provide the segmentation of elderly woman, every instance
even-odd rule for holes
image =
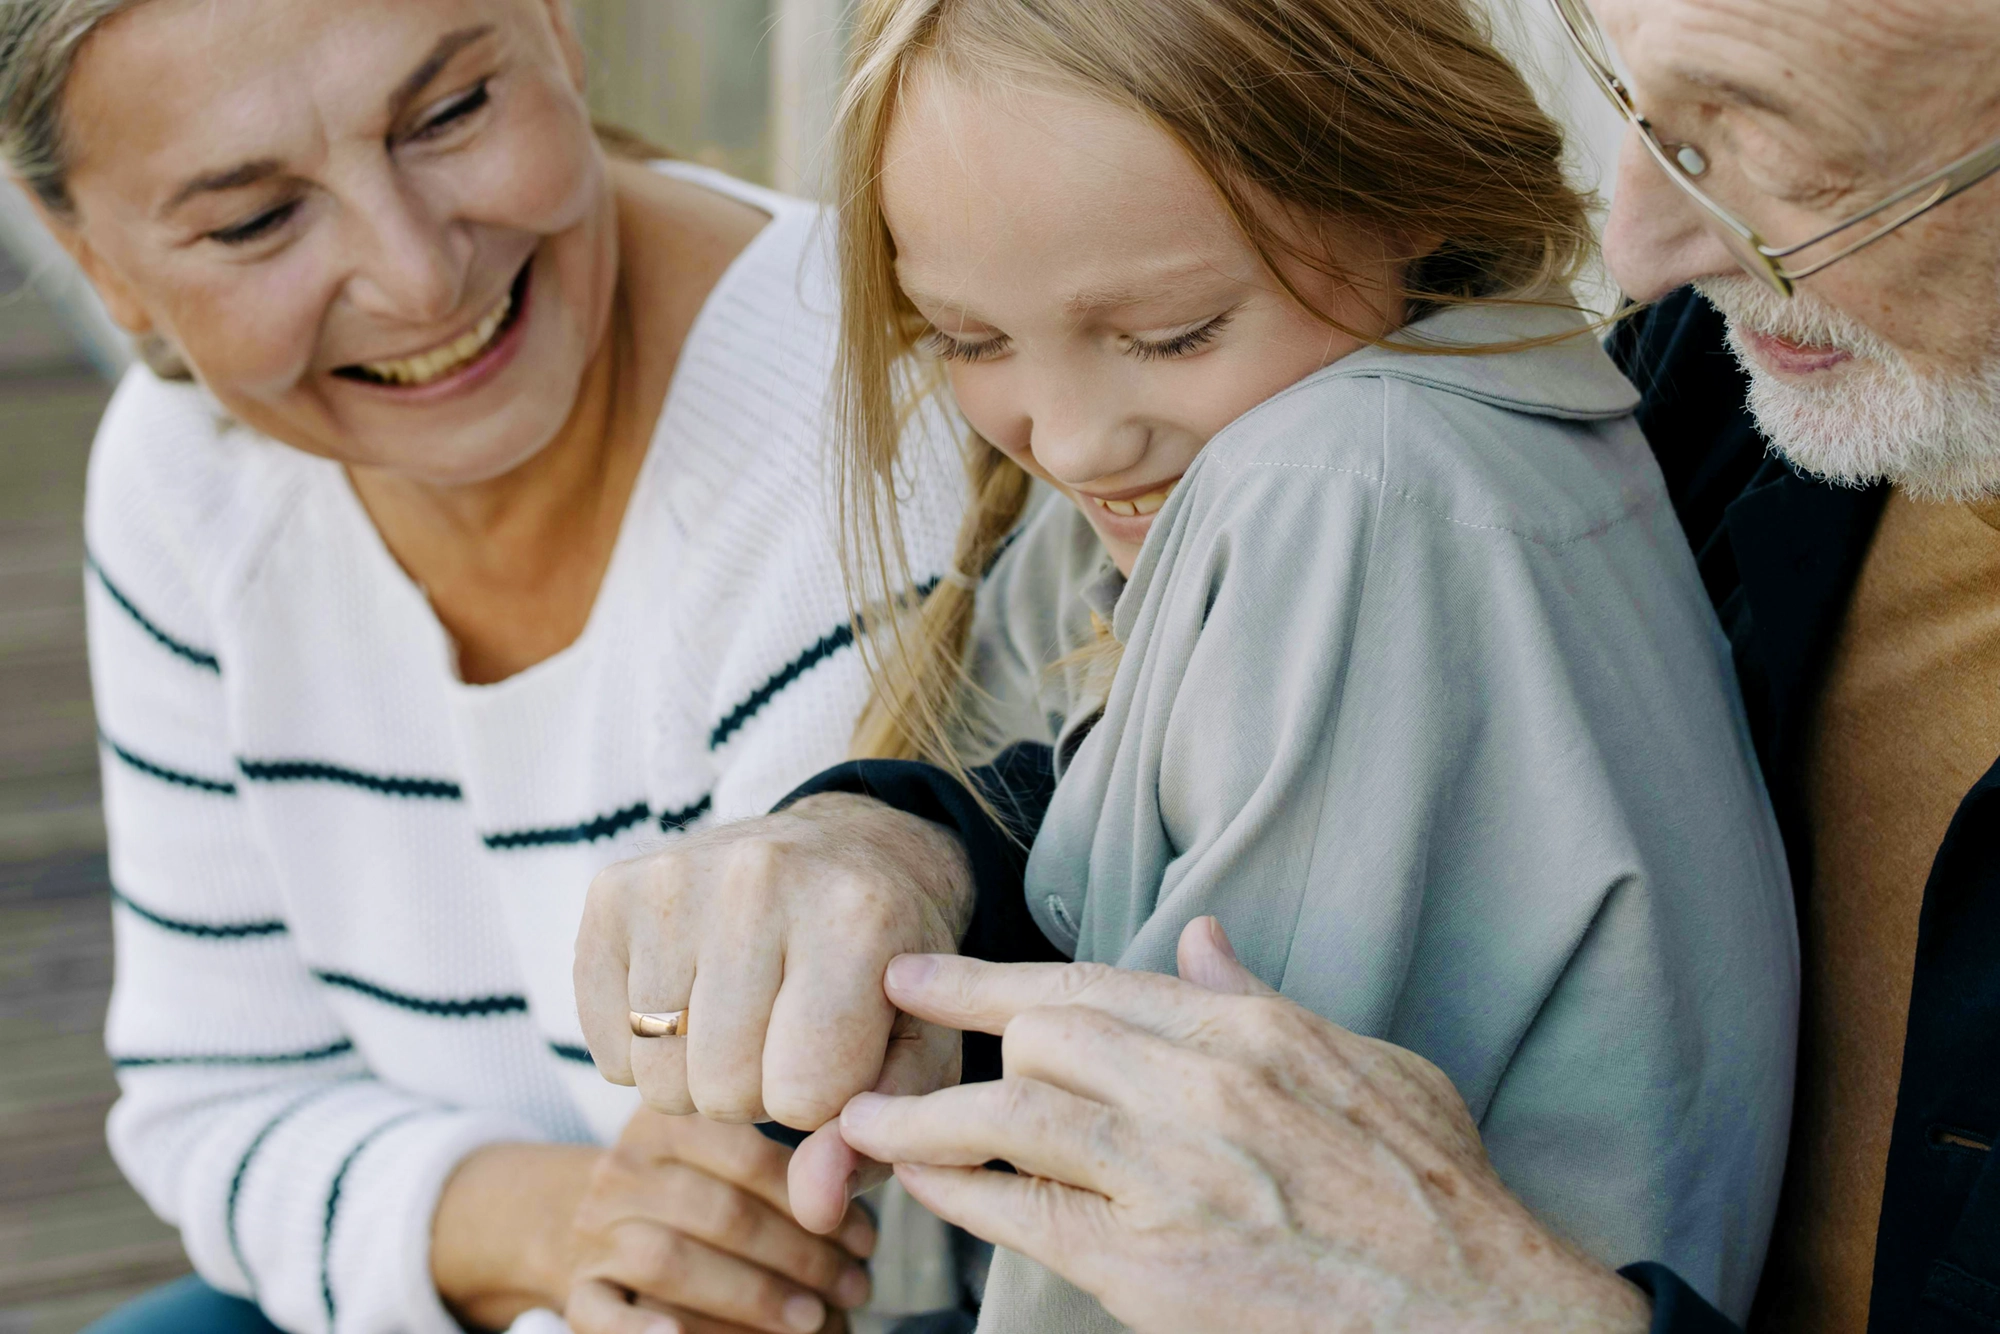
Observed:
[[[592,1070],[571,1000],[571,945],[592,873],[679,830],[767,807],[797,781],[842,756],[868,684],[850,644],[820,437],[838,313],[831,257],[816,209],[694,167],[608,158],[581,98],[583,59],[563,0],[15,0],[0,11],[0,135],[11,170],[153,364],[129,376],[102,422],[89,484],[90,632],[117,909],[118,970],[107,1038],[124,1089],[109,1126],[117,1160],[184,1243],[207,1288],[185,1288],[153,1310],[154,1328],[446,1331],[503,1327],[531,1308],[563,1309],[578,1333],[679,1328],[813,1331],[866,1299],[870,1225],[857,1214],[829,1242],[802,1231],[786,1212],[784,1152],[749,1129],[655,1118]],[[929,421],[904,520],[931,575],[945,569],[963,484],[945,432]]]

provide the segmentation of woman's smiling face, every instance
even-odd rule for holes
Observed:
[[[1085,97],[964,80],[927,65],[912,77],[886,142],[880,188],[901,284],[931,327],[925,345],[945,360],[958,405],[976,431],[1028,470],[1062,488],[1087,516],[1118,567],[1128,574],[1160,505],[1211,437],[1245,411],[1362,344],[1314,317],[1273,278],[1200,169],[1161,128],[1136,115]],[[1395,326],[1373,294],[1394,289],[1399,276],[1386,244],[1329,221],[1324,228],[1354,286],[1300,266],[1285,276],[1321,311],[1353,328],[1381,335]]]
[[[564,425],[607,324],[617,280],[615,209],[580,94],[581,59],[560,0],[150,0],[101,26],[82,51],[66,92],[63,118],[74,216],[56,224],[124,326],[165,336],[236,419],[313,454],[450,486],[495,477],[538,453]]]

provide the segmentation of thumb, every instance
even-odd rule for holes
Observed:
[[[1184,980],[1218,993],[1251,996],[1267,996],[1278,994],[1240,963],[1218,919],[1212,915],[1190,921],[1179,939],[1177,957],[1179,975]]]

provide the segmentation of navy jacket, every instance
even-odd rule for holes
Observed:
[[[1625,325],[1612,341],[1614,354],[1645,395],[1640,414],[1732,645],[1752,726],[1785,836],[1797,894],[1813,892],[1801,773],[1807,729],[1835,639],[1887,492],[1834,487],[1805,478],[1766,454],[1744,405],[1746,383],[1723,344],[1722,320],[1698,295],[1682,291]],[[2000,761],[1963,798],[1935,860],[1923,902],[1902,1073],[1880,1214],[1869,1327],[1872,1334],[1921,1334],[2000,1329],[2000,1175],[1989,1147],[2000,1130],[2000,852]],[[1713,1329],[1678,1294],[1660,1303],[1656,1334]],[[1634,1276],[1663,1296],[1676,1286],[1669,1275]]]
[[[1683,290],[1620,327],[1612,353],[1644,394],[1640,415],[1734,652],[1749,717],[1783,830],[1798,894],[1811,894],[1812,877],[1800,770],[1807,728],[1832,645],[1887,492],[1833,487],[1801,476],[1767,454],[1745,407],[1747,385],[1724,342],[1721,318],[1693,292]],[[1901,1083],[1880,1217],[1870,1321],[1870,1334],[1943,1334],[2000,1329],[2000,1172],[1989,1149],[2000,1127],[2000,760],[1965,797],[1937,854],[1922,910]],[[920,765],[863,761],[821,774],[788,801],[817,790],[867,792],[960,830],[972,855],[980,902],[966,953],[1005,962],[1059,957],[1025,910],[1018,847],[945,772]],[[1004,803],[1020,832],[1034,828],[1054,783],[1045,748],[1023,747],[977,778]],[[1734,1328],[1667,1270],[1643,1263],[1623,1272],[1655,1297],[1654,1334],[1724,1334]],[[967,1048],[967,1078],[997,1076],[996,1052]]]

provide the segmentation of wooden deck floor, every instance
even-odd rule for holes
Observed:
[[[104,1146],[103,1123],[115,1090],[100,1038],[111,968],[109,906],[82,621],[82,488],[89,439],[109,389],[70,350],[49,312],[21,289],[20,277],[0,262],[0,1334],[70,1334],[122,1300],[187,1269],[175,1233],[155,1219],[118,1173]]]

